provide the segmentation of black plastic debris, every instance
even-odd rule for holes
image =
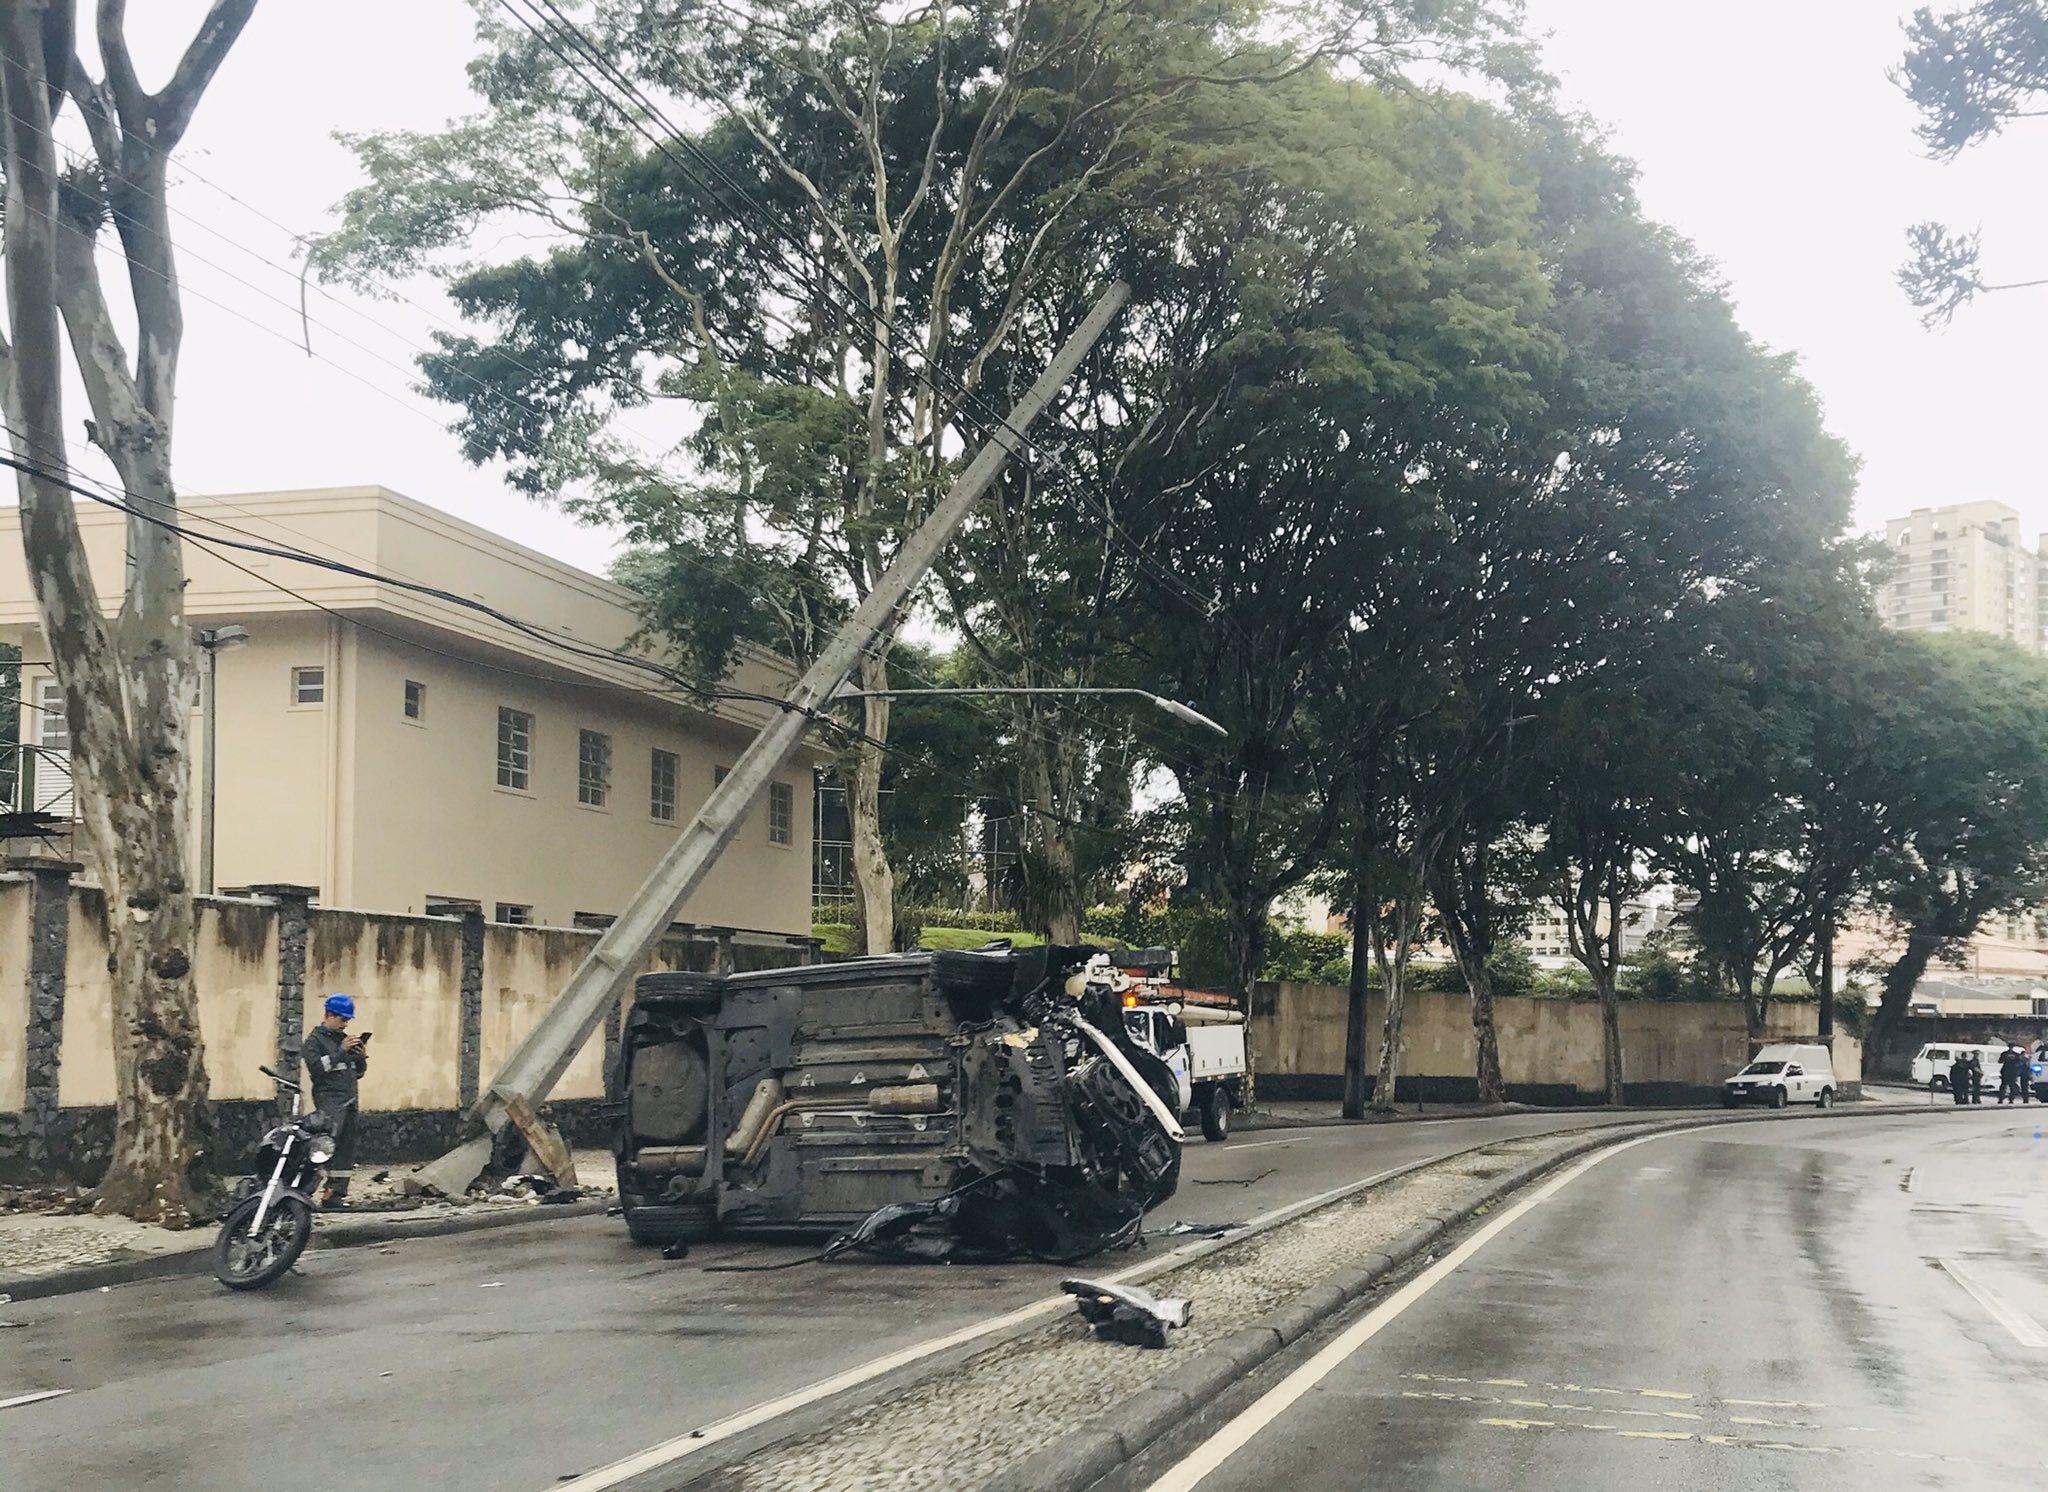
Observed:
[[[1062,1280],[1062,1290],[1076,1297],[1077,1308],[1099,1339],[1152,1348],[1166,1348],[1170,1330],[1185,1327],[1191,1318],[1192,1302],[1182,1297],[1157,1297],[1142,1288],[1081,1279]]]

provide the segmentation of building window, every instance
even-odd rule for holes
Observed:
[[[310,706],[324,704],[324,666],[300,666],[292,669],[292,703],[296,706]]]
[[[41,747],[54,752],[68,752],[71,747],[66,707],[61,686],[55,679],[46,679],[39,682],[37,698],[37,723],[36,740]]]
[[[499,786],[524,792],[529,790],[532,761],[532,741],[534,718],[531,713],[500,706],[498,714],[497,759],[497,782]]]
[[[407,721],[422,722],[424,717],[424,707],[425,685],[421,682],[409,679],[404,681],[403,690],[403,716]]]
[[[533,921],[531,905],[496,903],[494,921],[502,924],[517,925],[531,925]]]
[[[788,845],[793,844],[794,800],[793,786],[778,782],[770,785],[768,807],[768,839],[771,844]]]
[[[656,820],[670,823],[675,819],[679,760],[675,753],[654,748],[651,759],[650,815]]]
[[[471,912],[480,910],[480,904],[472,899],[429,894],[424,899],[423,907],[425,915],[439,917],[459,917]]]
[[[607,804],[611,769],[611,737],[607,734],[586,729],[579,731],[578,773],[578,801],[587,806],[602,807]]]
[[[572,925],[580,929],[601,931],[610,927],[616,919],[614,914],[604,914],[585,911],[578,911],[573,914]]]

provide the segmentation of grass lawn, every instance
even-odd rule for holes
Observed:
[[[1033,946],[1044,942],[1041,936],[1029,933],[1000,933],[979,929],[927,927],[921,930],[920,939],[922,946],[929,948],[970,950],[979,948],[994,939],[1007,938],[1016,946]],[[825,953],[844,954],[850,951],[852,928],[842,924],[814,924],[813,935],[821,939]]]

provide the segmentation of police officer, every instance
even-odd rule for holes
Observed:
[[[2009,1043],[1999,1058],[2000,1080],[1996,1101],[2001,1105],[2019,1101],[2025,1084],[2024,1080],[2027,1073],[2027,1060],[2024,1054],[2016,1045]]]
[[[312,1104],[333,1126],[335,1149],[321,1200],[324,1208],[344,1208],[352,1176],[358,1124],[358,1084],[368,1065],[365,1044],[370,1034],[348,1035],[346,1028],[355,1015],[355,1004],[348,994],[333,993],[324,1001],[322,1022],[305,1038],[302,1056],[310,1077]]]

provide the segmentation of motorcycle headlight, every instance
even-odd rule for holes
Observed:
[[[323,1139],[314,1139],[309,1145],[309,1157],[314,1164],[324,1164],[333,1158],[334,1150],[333,1142]]]

